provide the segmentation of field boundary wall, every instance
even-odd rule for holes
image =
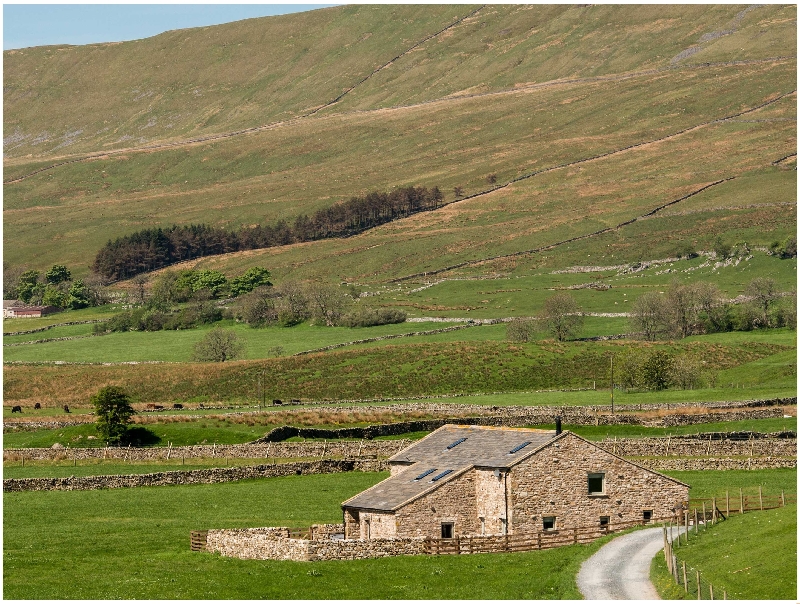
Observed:
[[[3,479],[3,492],[73,490],[90,490],[155,486],[203,484],[213,484],[251,479],[297,475],[322,474],[357,471],[371,472],[388,470],[386,462],[357,460],[321,460],[319,461],[236,467],[230,468],[215,468],[181,471],[171,471],[132,475],[110,475],[58,478],[37,478]]]

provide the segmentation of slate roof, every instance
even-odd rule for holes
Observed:
[[[390,458],[388,462],[397,464],[412,463],[407,469],[392,476],[343,503],[343,507],[392,511],[454,479],[473,467],[508,468],[530,455],[556,437],[555,431],[509,428],[446,425]],[[509,452],[526,442],[530,443],[514,453]]]

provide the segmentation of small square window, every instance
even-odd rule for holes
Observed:
[[[454,523],[441,523],[441,537],[444,539],[449,539],[453,538],[454,532]]]
[[[605,494],[605,473],[590,473],[588,476],[588,495],[600,495]]]
[[[602,528],[608,528],[610,523],[610,517],[608,516],[601,516],[599,520],[601,529]]]
[[[643,510],[643,518],[644,522],[650,522],[652,519],[652,510]]]
[[[543,530],[548,531],[555,530],[556,517],[551,516],[547,517],[543,517]]]

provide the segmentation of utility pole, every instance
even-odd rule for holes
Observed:
[[[611,357],[611,413],[614,414],[614,391],[613,368],[613,354]]]

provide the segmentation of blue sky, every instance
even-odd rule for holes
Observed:
[[[273,5],[261,4],[23,4],[3,4],[3,50],[45,45],[66,44],[77,45],[104,42],[126,41],[153,36],[168,30],[219,24],[249,18],[305,11],[332,5],[290,4]]]

